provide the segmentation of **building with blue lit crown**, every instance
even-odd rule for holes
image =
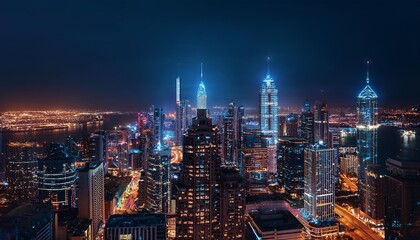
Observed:
[[[268,140],[270,145],[276,144],[278,136],[278,91],[272,78],[268,70],[267,73],[266,78],[264,79],[260,89],[259,100],[260,125],[261,132],[266,136]]]
[[[378,97],[369,84],[369,71],[367,71],[366,83],[368,84],[365,87],[359,94],[357,98],[357,116],[358,120],[357,127],[357,151],[359,164],[358,173],[358,184],[360,203],[360,208],[364,213],[368,209],[369,199],[366,193],[366,181],[365,170],[367,170],[368,166],[377,163],[377,130],[379,126],[378,121],[378,109],[377,105]]]
[[[201,65],[201,81],[198,88],[197,93],[197,109],[207,109],[207,97],[206,90],[205,86],[203,82],[203,78],[202,63]]]

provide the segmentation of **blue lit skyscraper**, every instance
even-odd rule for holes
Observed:
[[[359,164],[358,173],[358,185],[360,201],[360,207],[363,212],[366,212],[367,206],[369,202],[367,198],[366,191],[365,171],[369,165],[376,164],[377,162],[377,130],[379,126],[378,121],[378,111],[377,104],[378,96],[372,89],[369,84],[369,71],[367,71],[366,83],[367,83],[366,87],[361,91],[357,98],[357,115],[358,119],[357,128],[357,143]],[[367,63],[369,67],[369,61]]]
[[[203,82],[203,66],[201,62],[201,81],[198,88],[197,93],[197,109],[207,109],[207,97],[206,90],[205,86]]]
[[[278,91],[276,87],[273,79],[271,78],[269,68],[268,69],[267,74],[265,79],[264,79],[260,89],[259,102],[260,123],[260,127],[262,134],[266,135],[270,145],[274,145],[277,141],[278,135]],[[268,61],[270,60],[268,57]]]

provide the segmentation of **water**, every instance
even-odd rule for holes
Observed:
[[[105,115],[104,120],[102,124],[90,125],[86,126],[74,127],[64,129],[44,130],[27,132],[4,132],[2,141],[4,146],[7,142],[12,141],[37,141],[41,143],[58,142],[63,142],[67,136],[71,136],[78,141],[92,133],[98,130],[110,130],[117,126],[121,125],[124,126],[130,123],[135,122],[137,118],[137,114],[133,113],[128,113],[124,114],[119,114]]]

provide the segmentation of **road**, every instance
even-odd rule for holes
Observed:
[[[127,186],[124,192],[121,197],[123,198],[119,206],[117,206],[117,213],[133,212],[137,212],[137,208],[136,204],[135,204],[138,192],[138,185],[140,173],[136,172],[133,172],[132,178],[130,183]]]
[[[357,218],[348,212],[343,208],[339,206],[336,203],[335,208],[335,213],[341,216],[343,216],[342,217],[338,219],[347,229],[356,229],[352,232],[357,235],[358,235],[358,239],[366,239],[379,240],[383,240],[383,238],[381,237]],[[349,233],[353,231],[348,231]]]
[[[342,174],[341,175],[341,176],[345,184],[349,187],[352,192],[357,192],[358,190],[358,189],[357,185],[346,176]]]

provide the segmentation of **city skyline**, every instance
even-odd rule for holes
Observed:
[[[381,96],[381,106],[416,106],[420,100],[416,92],[420,75],[417,69],[420,61],[420,34],[415,30],[420,24],[420,19],[417,15],[420,5],[408,2],[360,3],[308,3],[304,4],[284,2],[256,4],[251,1],[244,1],[239,4],[235,2],[223,2],[179,4],[171,3],[160,5],[141,3],[130,5],[119,3],[97,5],[89,2],[82,9],[76,4],[28,3],[24,8],[8,2],[0,9],[5,27],[0,30],[2,51],[0,59],[0,79],[6,83],[0,91],[0,110],[62,109],[77,108],[120,110],[140,110],[154,104],[174,110],[174,79],[180,75],[185,98],[194,102],[194,95],[200,80],[199,63],[203,62],[206,68],[206,88],[210,105],[224,105],[232,100],[247,107],[255,107],[258,94],[254,90],[265,75],[264,59],[268,56],[272,58],[272,73],[279,91],[279,106],[300,106],[306,98],[313,102],[323,91],[330,106],[356,106],[354,98],[364,83],[364,62],[368,59],[372,60],[371,69],[372,85]],[[119,98],[109,98],[117,93]],[[132,94],[133,89],[141,94]]]

